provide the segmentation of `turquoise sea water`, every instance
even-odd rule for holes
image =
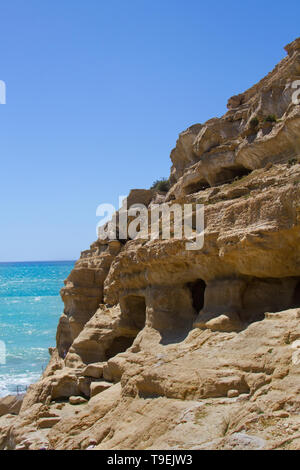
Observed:
[[[48,347],[55,346],[55,337],[58,320],[63,311],[63,304],[60,298],[59,293],[64,281],[73,267],[74,261],[62,261],[60,262],[46,262],[0,263],[0,341],[4,342],[6,347],[6,364],[0,364],[0,397],[12,393],[16,393],[18,386],[22,389],[37,380],[41,374],[49,359]]]

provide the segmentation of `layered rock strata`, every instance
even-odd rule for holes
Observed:
[[[246,92],[231,98],[225,115],[191,127],[181,134],[171,156],[171,187],[167,195],[153,190],[134,190],[129,194],[128,205],[143,203],[150,211],[155,203],[175,204],[203,204],[205,208],[205,238],[202,250],[186,250],[186,239],[154,240],[143,238],[107,241],[99,239],[81,255],[61,292],[65,309],[58,326],[56,348],[51,349],[50,362],[40,381],[30,387],[18,416],[7,414],[0,419],[0,449],[40,448],[65,449],[247,449],[300,448],[299,388],[300,358],[300,106],[294,98],[294,82],[300,79],[300,38],[286,47],[287,55],[270,74]]]

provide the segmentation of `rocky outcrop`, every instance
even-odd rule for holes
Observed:
[[[109,241],[99,238],[80,258],[61,291],[65,309],[58,326],[56,348],[51,350],[50,362],[40,381],[29,388],[18,416],[6,415],[0,419],[0,448],[107,449],[247,449],[300,448],[299,389],[300,357],[300,169],[299,158],[300,105],[292,101],[293,81],[300,78],[300,39],[286,47],[288,54],[267,77],[246,92],[229,100],[227,113],[221,118],[193,126],[180,135],[176,148],[172,151],[171,188],[166,195],[152,190],[134,190],[129,195],[128,206],[142,202],[149,210],[157,203],[185,205],[189,203],[205,205],[205,238],[202,250],[186,250],[186,239],[149,239],[145,237]]]
[[[87,321],[93,316],[96,311],[98,306],[103,300],[103,285],[113,259],[117,255],[120,250],[120,242],[114,241],[109,244],[104,244],[99,240],[92,244],[90,250],[83,252],[80,259],[71,273],[65,282],[65,287],[62,289],[61,294],[65,307],[64,312],[59,322],[57,333],[57,346],[60,356],[64,357],[67,353],[71,345],[82,330]]]
[[[292,85],[300,76],[300,58],[299,39],[285,47],[289,55],[278,64],[270,74],[253,87],[244,93],[229,99],[228,104],[229,111],[220,119],[216,118],[209,120],[205,124],[193,126],[181,134],[175,148],[171,154],[172,162],[171,177],[173,184],[168,199],[194,193],[206,187],[211,187],[247,174],[255,169],[262,168],[268,163],[282,162],[299,155],[300,151],[299,129],[300,123],[299,106],[295,106],[291,99],[295,89]]]
[[[10,395],[0,399],[0,417],[5,415],[8,414],[17,415],[19,412],[21,408],[23,399],[23,395],[17,395],[19,396],[12,395]]]

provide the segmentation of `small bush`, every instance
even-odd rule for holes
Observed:
[[[268,122],[272,123],[277,122],[277,117],[274,115],[268,115],[264,120],[264,122]]]
[[[168,192],[170,188],[170,184],[169,180],[165,178],[161,178],[161,179],[155,181],[151,187],[150,189],[154,189],[158,191],[164,192]]]
[[[255,117],[251,119],[250,122],[250,126],[251,128],[255,128],[257,127],[259,123],[259,119],[256,117]]]
[[[298,160],[295,158],[291,158],[293,159],[289,159],[288,162],[288,166],[290,167],[298,163]]]

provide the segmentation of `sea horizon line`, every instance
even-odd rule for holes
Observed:
[[[0,265],[3,264],[21,264],[28,263],[26,264],[35,263],[53,263],[72,262],[76,262],[76,259],[63,259],[59,260],[36,260],[18,261],[0,261]]]

